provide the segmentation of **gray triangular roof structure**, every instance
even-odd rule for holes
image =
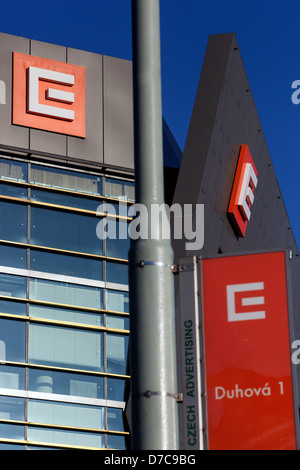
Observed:
[[[187,203],[204,203],[206,215],[205,222],[205,243],[200,255],[211,256],[216,255],[219,250],[225,253],[240,251],[291,248],[295,255],[298,251],[276,177],[243,63],[235,34],[224,34],[209,37],[208,44],[195,102],[173,202],[182,204]],[[248,145],[258,171],[259,181],[255,193],[255,202],[252,209],[252,214],[245,238],[237,238],[227,218],[227,211],[241,144]],[[176,255],[196,254],[194,253],[184,253],[182,247],[176,244]]]

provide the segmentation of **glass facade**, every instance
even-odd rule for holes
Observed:
[[[108,176],[17,160],[4,156],[0,160],[0,215],[3,222],[0,226],[0,449],[30,450],[39,449],[126,449],[129,435],[124,412],[129,379],[128,362],[129,320],[128,261],[129,238],[118,239],[118,233],[126,233],[130,219],[124,215],[124,207],[134,201],[134,183],[127,178]]]

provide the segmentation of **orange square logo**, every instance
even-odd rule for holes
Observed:
[[[13,116],[12,120],[13,124],[84,138],[86,137],[85,113],[85,67],[32,56],[14,52],[13,57]]]

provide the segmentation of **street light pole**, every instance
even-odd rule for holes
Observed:
[[[159,0],[132,0],[133,77],[134,103],[134,126],[136,190],[136,203],[147,209],[148,238],[132,240],[129,255],[130,279],[131,341],[131,376],[132,420],[132,447],[136,450],[178,450],[178,416],[175,335],[175,312],[173,262],[173,252],[170,239],[163,239],[161,233],[154,239],[150,237],[152,228],[157,233],[161,232],[161,227],[151,227],[151,207],[164,204],[162,121],[160,47],[160,29]]]

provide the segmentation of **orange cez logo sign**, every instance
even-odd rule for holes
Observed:
[[[13,109],[12,124],[84,138],[86,137],[85,113],[85,67],[32,56],[14,52],[13,57]]]
[[[246,229],[251,216],[251,209],[254,202],[254,192],[258,182],[258,173],[247,145],[242,145],[241,148],[236,172],[228,210],[228,215],[233,224],[233,225],[238,236],[245,237]]]

